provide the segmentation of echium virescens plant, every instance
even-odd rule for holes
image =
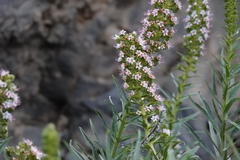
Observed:
[[[171,130],[169,130],[165,112],[166,110],[163,104],[164,98],[157,93],[158,88],[152,69],[160,63],[162,62],[162,57],[157,52],[167,49],[171,49],[173,45],[170,41],[175,32],[174,26],[178,23],[178,19],[175,14],[182,8],[182,6],[179,0],[152,0],[149,2],[153,7],[145,13],[145,18],[143,18],[141,22],[143,26],[138,32],[127,33],[122,29],[119,34],[112,37],[118,43],[114,46],[120,51],[117,60],[120,64],[120,75],[124,82],[123,84],[124,92],[118,84],[117,85],[120,92],[123,108],[122,112],[117,113],[113,107],[113,118],[111,128],[107,127],[105,122],[99,112],[98,113],[104,122],[107,132],[106,148],[102,147],[92,123],[90,122],[93,132],[96,138],[96,142],[100,147],[98,152],[92,140],[91,142],[88,136],[81,127],[80,130],[82,134],[92,149],[92,155],[93,159],[105,159],[109,160],[120,159],[134,159],[138,160],[143,159],[153,159],[155,160],[168,158],[168,151],[167,149],[171,141]],[[81,159],[92,159],[80,146],[80,148],[83,152],[84,156],[78,152],[70,142],[70,147],[77,157]],[[136,133],[129,135],[125,135],[125,131],[128,126],[134,128],[139,127],[144,131],[136,136]],[[147,151],[142,154],[138,154],[140,150]],[[111,106],[114,106],[110,99]],[[124,95],[127,91],[128,96]]]
[[[146,12],[146,16],[142,21],[143,26],[137,34],[137,32],[127,33],[122,29],[118,35],[112,37],[118,42],[115,46],[120,52],[117,60],[120,64],[120,75],[124,81],[123,90],[117,83],[117,88],[119,89],[123,107],[122,112],[117,112],[110,98],[110,103],[113,108],[113,114],[112,123],[110,127],[107,124],[101,114],[97,112],[103,121],[107,132],[105,146],[101,144],[94,126],[90,120],[91,129],[97,141],[91,141],[82,128],[79,129],[92,150],[91,156],[79,145],[81,153],[70,143],[71,150],[75,153],[76,157],[82,160],[88,159],[101,160],[139,160],[143,159],[148,160],[175,160],[200,159],[198,156],[194,155],[198,147],[188,150],[182,155],[178,154],[180,150],[185,150],[189,145],[179,148],[179,141],[177,138],[178,127],[184,124],[198,141],[198,145],[200,145],[207,150],[214,159],[229,160],[234,158],[240,159],[233,138],[239,130],[240,126],[240,120],[232,121],[231,118],[235,115],[239,113],[239,109],[232,113],[230,111],[233,103],[240,99],[237,95],[240,89],[240,83],[234,81],[239,74],[240,68],[240,63],[232,64],[233,59],[239,56],[236,51],[240,46],[239,44],[238,31],[236,23],[237,19],[236,0],[225,0],[226,17],[225,22],[225,27],[227,35],[223,36],[227,47],[223,47],[220,59],[218,61],[221,63],[222,71],[212,67],[213,75],[213,82],[211,92],[213,96],[212,101],[212,108],[199,92],[197,93],[202,103],[201,105],[197,103],[188,95],[182,95],[184,91],[193,84],[186,84],[191,72],[196,72],[197,58],[201,56],[204,52],[204,42],[209,38],[209,33],[211,16],[208,0],[189,0],[188,15],[185,20],[186,24],[187,35],[184,36],[186,52],[185,54],[181,54],[183,63],[177,67],[184,73],[178,79],[174,78],[175,83],[178,89],[176,96],[171,96],[162,90],[166,100],[157,93],[158,86],[155,83],[155,77],[152,72],[152,68],[161,63],[162,57],[156,53],[165,49],[169,49],[173,46],[170,41],[174,33],[173,26],[179,22],[175,14],[181,7],[181,3],[176,0],[151,0],[152,9]],[[212,142],[215,155],[198,135],[198,133],[185,121],[195,118],[198,113],[189,116],[179,120],[176,117],[179,107],[185,98],[189,98],[193,103],[207,118],[209,130],[205,131]],[[133,128],[140,127],[142,132],[125,135],[125,129],[130,126]],[[221,99],[216,88],[217,81],[222,88]],[[128,96],[126,96],[124,91],[128,92]],[[207,87],[210,88],[207,82]]]
[[[169,110],[168,115],[169,121],[171,122],[169,128],[172,129],[174,124],[179,107],[182,103],[182,98],[186,95],[183,95],[183,93],[186,89],[187,87],[191,86],[191,84],[187,84],[187,80],[190,76],[189,74],[192,72],[196,72],[197,70],[196,66],[198,58],[199,57],[203,55],[204,55],[205,49],[205,42],[209,37],[212,15],[210,11],[209,2],[208,0],[188,0],[189,4],[187,10],[187,17],[183,20],[186,24],[185,28],[187,33],[184,37],[184,44],[183,44],[187,51],[183,54],[181,54],[182,59],[181,57],[182,63],[178,65],[178,69],[183,72],[179,77],[178,82],[178,91],[176,95],[172,100],[172,102],[171,103],[169,98],[165,103],[165,104]]]
[[[210,154],[212,159],[226,160],[230,160],[234,159],[238,160],[240,159],[239,148],[236,147],[237,143],[239,143],[237,136],[239,133],[240,126],[239,111],[239,107],[235,108],[234,106],[239,99],[240,84],[239,77],[240,65],[239,61],[236,61],[239,56],[240,41],[239,32],[240,28],[237,24],[238,15],[237,8],[237,0],[224,0],[225,4],[225,14],[224,12],[225,17],[224,21],[225,23],[224,27],[226,34],[222,36],[223,40],[226,43],[222,47],[221,53],[219,58],[215,56],[216,60],[221,64],[219,68],[211,64],[212,76],[212,85],[207,82],[207,86],[212,96],[211,105],[198,91],[198,96],[202,104],[196,103],[190,96],[190,99],[197,108],[206,116],[208,124],[208,129],[205,129],[205,132],[210,138],[213,150],[209,149],[205,142],[202,141],[196,133],[191,126],[185,123],[189,130],[203,148]]]
[[[31,145],[33,144],[33,142],[27,139],[24,139],[23,141],[18,144],[16,148],[12,147],[6,147],[6,153],[9,160],[42,160],[42,159],[45,155],[40,149],[35,146]]]
[[[18,89],[14,83],[13,84],[14,76],[15,75],[10,74],[9,71],[1,69],[0,72],[0,125],[0,140],[1,138],[0,147],[0,153],[1,153],[5,150],[6,154],[6,158],[10,160],[41,160],[41,158],[45,155],[37,148],[38,147],[32,146],[32,142],[29,140],[23,140],[23,142],[20,142],[18,146],[17,146],[15,150],[13,147],[6,147],[10,139],[8,136],[8,122],[11,121],[15,120],[12,115],[12,113],[15,109],[20,103],[20,99],[17,93]]]
[[[129,94],[129,104],[125,108],[123,115],[122,124],[126,121],[128,116],[132,115],[139,116],[139,121],[141,122],[145,137],[142,142],[143,148],[150,150],[154,158],[157,159],[167,157],[166,149],[169,144],[171,131],[168,127],[165,116],[165,111],[166,109],[163,105],[164,98],[157,93],[158,88],[155,82],[155,77],[152,72],[153,68],[160,63],[162,59],[161,55],[155,54],[159,51],[172,48],[173,46],[170,41],[175,32],[174,25],[178,24],[178,19],[175,15],[178,10],[182,8],[181,3],[177,0],[151,0],[150,4],[154,7],[145,13],[146,17],[141,20],[143,25],[138,36],[137,32],[127,33],[124,30],[120,31],[119,35],[116,35],[112,38],[116,39],[117,43],[115,47],[120,50],[119,56],[116,60],[121,63],[119,68],[120,72],[120,75],[124,81],[123,87]],[[158,144],[160,151],[157,151],[155,144]],[[114,147],[118,148],[118,142],[116,142]],[[133,108],[133,105],[137,105],[137,109]]]
[[[15,109],[20,103],[20,99],[17,93],[15,93],[18,89],[12,82],[14,79],[14,75],[9,74],[9,71],[3,70],[4,69],[0,70],[0,111],[0,138],[4,140],[5,139],[8,137],[8,131],[7,126],[9,121],[13,121],[14,119],[11,113],[15,110]]]

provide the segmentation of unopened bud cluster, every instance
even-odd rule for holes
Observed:
[[[200,55],[204,55],[205,44],[204,43],[209,37],[210,30],[209,30],[211,25],[210,24],[212,14],[211,14],[208,0],[199,1],[191,0],[187,0],[189,1],[189,5],[187,11],[188,15],[187,16],[184,20],[186,22],[186,26],[185,26],[187,33],[188,34],[184,36],[185,41],[184,46],[189,50],[188,54],[192,55],[194,57],[193,59],[193,63],[196,63],[196,58],[200,56]]]
[[[16,148],[15,150],[14,147],[6,147],[6,153],[9,159],[12,160],[41,160],[45,155],[42,151],[35,146],[31,145],[33,144],[33,142],[27,139],[25,139],[21,142],[20,142]]]
[[[16,107],[20,104],[20,99],[16,92],[18,90],[17,88],[12,82],[14,79],[14,75],[9,74],[9,71],[4,70],[0,70],[0,98],[0,126],[0,138],[1,138],[5,139],[7,136],[7,122],[9,121],[13,121],[14,119],[11,113],[12,112],[14,111]]]
[[[170,40],[175,32],[173,26],[178,23],[178,19],[174,14],[182,7],[180,2],[177,0],[151,0],[150,3],[152,5],[152,9],[149,10],[145,13],[146,17],[142,19],[141,24],[142,22],[143,26],[138,32],[127,33],[122,29],[119,34],[112,37],[118,42],[114,47],[120,50],[117,60],[120,64],[121,63],[119,68],[120,72],[120,75],[124,81],[123,86],[129,94],[131,102],[139,106],[139,108],[136,112],[137,115],[142,116],[143,119],[151,119],[152,124],[150,125],[152,128],[155,123],[160,121],[163,116],[160,117],[160,113],[165,112],[165,107],[161,105],[164,100],[165,99],[158,94],[157,93],[158,86],[154,83],[155,77],[152,72],[152,68],[162,62],[162,58],[161,55],[156,55],[155,51],[156,52],[166,49],[170,49],[173,45],[171,44]],[[171,132],[166,128],[168,126],[163,124],[161,132],[169,136]],[[148,124],[143,124],[148,127]]]

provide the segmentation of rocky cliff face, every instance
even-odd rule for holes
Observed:
[[[104,132],[103,127],[93,110],[96,109],[102,111],[107,120],[111,113],[110,106],[104,100],[111,96],[115,103],[120,106],[118,95],[112,80],[112,75],[118,76],[118,65],[115,59],[117,52],[113,46],[114,42],[111,38],[112,35],[118,33],[120,29],[124,29],[128,31],[138,30],[141,26],[140,21],[145,11],[150,7],[145,0],[44,0],[0,0],[0,67],[8,70],[17,77],[15,81],[21,90],[19,92],[22,102],[14,114],[16,121],[10,124],[10,133],[15,137],[12,142],[12,145],[24,137],[34,140],[36,145],[41,146],[40,138],[42,129],[48,122],[54,122],[57,126],[59,132],[63,140],[74,139],[84,144],[77,127],[81,126],[88,131],[88,122],[90,117],[98,127],[99,132],[104,138]],[[177,33],[174,39],[175,47],[173,50],[163,52],[165,64],[160,65],[161,69],[156,69],[155,73],[157,78],[161,79],[161,85],[169,88],[172,92],[176,91],[170,80],[168,73],[172,72],[177,75],[177,71],[171,69],[179,62],[180,58],[176,52],[182,50],[182,37],[184,33],[184,26],[181,22],[177,29]],[[208,42],[209,52],[219,56],[220,46],[217,44],[220,39],[216,37],[224,31],[221,29],[223,16],[223,2],[218,0],[212,0],[212,5],[214,17],[212,32],[212,37]],[[216,61],[210,53],[199,59],[200,66],[199,71],[204,75],[209,75],[209,69],[206,62],[211,61],[216,65]],[[204,95],[208,96],[207,87],[197,88],[202,91]],[[184,10],[179,13],[180,19],[186,16]],[[203,80],[199,78],[193,82],[204,84]],[[193,126],[197,129],[202,125],[191,122]],[[181,112],[179,116],[185,116],[190,113]],[[203,156],[206,152],[203,150],[198,153]],[[183,136],[186,141],[192,141]],[[65,156],[66,160],[72,158]],[[202,137],[204,141],[208,138]],[[211,77],[206,77],[208,81]]]

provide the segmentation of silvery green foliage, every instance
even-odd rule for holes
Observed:
[[[184,64],[178,66],[178,68],[183,74],[177,78],[171,74],[174,83],[178,89],[176,96],[168,93],[164,90],[160,88],[165,99],[156,93],[157,88],[154,82],[155,78],[150,69],[155,66],[161,61],[162,57],[151,53],[165,49],[170,49],[172,46],[169,40],[175,31],[169,28],[178,23],[177,19],[174,14],[177,10],[181,9],[181,3],[177,0],[151,0],[150,3],[154,8],[145,13],[146,17],[142,21],[143,27],[138,35],[138,32],[127,33],[123,29],[118,35],[112,36],[118,43],[114,46],[121,51],[117,59],[120,63],[120,75],[124,81],[123,88],[117,83],[115,78],[116,85],[119,91],[122,103],[122,112],[118,113],[110,98],[109,102],[112,107],[113,115],[111,125],[108,126],[101,114],[96,111],[102,120],[106,130],[105,146],[101,146],[94,124],[90,121],[92,131],[95,136],[95,140],[90,140],[82,128],[79,130],[91,148],[93,153],[87,153],[80,144],[76,144],[81,151],[78,151],[70,141],[69,147],[76,157],[81,160],[126,160],[148,159],[159,160],[200,160],[196,153],[200,146],[207,150],[212,158],[221,160],[240,159],[238,151],[233,140],[234,137],[240,128],[239,124],[240,120],[234,121],[230,119],[238,113],[240,109],[233,112],[229,112],[234,103],[240,99],[236,96],[240,89],[240,83],[235,81],[239,74],[240,68],[240,63],[233,64],[232,60],[238,56],[237,51],[240,46],[238,35],[238,29],[236,23],[237,19],[236,0],[225,0],[225,28],[227,35],[222,37],[227,46],[223,46],[220,58],[216,57],[222,67],[221,71],[211,65],[213,84],[206,83],[212,95],[212,103],[207,102],[200,92],[195,93],[200,99],[202,104],[199,104],[193,100],[192,95],[184,95],[183,92],[195,86],[191,84],[186,84],[190,72],[196,72],[197,58],[204,52],[204,41],[208,39],[210,26],[211,14],[208,0],[198,0],[200,1],[189,0],[188,15],[185,21],[187,23],[186,28],[188,34],[184,36],[185,41],[184,45],[187,49],[187,54],[181,54]],[[208,122],[209,130],[205,129],[213,145],[214,151],[202,141],[198,134],[186,121],[196,118],[199,112],[195,113],[181,119],[176,120],[178,108],[187,97],[207,118]],[[192,136],[196,138],[195,146],[191,146],[178,139],[178,131],[184,126],[189,129]],[[126,136],[124,132],[129,126],[136,127],[136,132]],[[217,92],[217,83],[221,84],[222,90]],[[128,140],[131,142],[121,146],[120,144]],[[133,108],[133,104],[138,107]]]
[[[206,149],[212,157],[213,159],[226,160],[235,159],[239,160],[240,156],[238,150],[235,146],[236,141],[234,139],[240,128],[239,122],[239,118],[235,120],[234,117],[239,113],[239,109],[233,111],[233,106],[235,102],[239,101],[240,99],[237,95],[240,89],[240,81],[236,81],[236,79],[239,79],[240,63],[234,63],[233,60],[238,57],[239,57],[239,53],[236,51],[240,48],[239,33],[240,28],[236,24],[238,16],[237,15],[237,9],[236,0],[225,0],[225,25],[226,35],[222,35],[225,45],[222,45],[222,49],[220,58],[215,57],[221,65],[221,69],[216,68],[210,62],[212,73],[212,84],[206,83],[212,95],[212,103],[207,102],[200,92],[198,92],[198,96],[201,101],[201,104],[196,103],[190,96],[190,99],[197,108],[206,116],[208,120],[209,130],[205,129],[212,143],[214,149],[213,153],[206,144],[202,141],[191,127],[187,123],[186,125],[202,147]],[[217,84],[220,84],[220,86],[217,91]]]

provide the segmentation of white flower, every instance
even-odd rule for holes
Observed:
[[[2,81],[1,79],[0,82],[0,87],[4,88],[7,87],[7,83]]]
[[[170,136],[171,132],[169,129],[163,129],[163,133],[168,134],[166,135]]]
[[[6,119],[10,121],[13,121],[14,119],[12,115],[12,114],[7,111],[3,113],[2,112],[3,119]]]
[[[2,77],[9,74],[9,71],[3,70],[3,68],[0,72],[0,76]]]
[[[159,120],[159,116],[157,115],[153,116],[152,116],[151,120],[154,122],[157,122]]]
[[[139,115],[141,115],[141,111],[139,110],[137,110],[136,114]]]

